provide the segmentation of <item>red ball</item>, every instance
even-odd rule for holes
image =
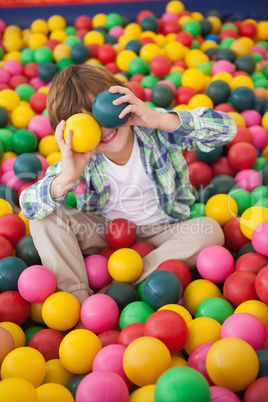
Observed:
[[[220,42],[227,38],[231,38],[238,39],[239,35],[234,29],[226,29],[222,31],[219,35]]]
[[[241,247],[250,241],[242,232],[240,226],[240,218],[234,218],[227,222],[223,229],[224,234],[225,238],[225,246],[230,249],[230,250],[239,251]]]
[[[77,30],[80,29],[87,29],[89,31],[91,28],[91,20],[89,16],[85,15],[79,15],[75,20],[74,25]]]
[[[46,361],[53,359],[59,359],[59,347],[61,342],[64,337],[62,333],[54,329],[47,328],[39,331],[33,335],[28,344],[28,346],[33,348],[37,350],[42,354]]]
[[[179,32],[176,38],[176,42],[177,41],[181,43],[185,46],[189,48],[192,46],[194,38],[192,34],[188,32]]]
[[[112,45],[110,44],[104,44],[100,46],[99,46],[97,50],[97,58],[102,62],[100,63],[106,64],[114,61],[116,57],[116,53]]]
[[[4,90],[5,89],[11,89],[11,86],[5,83],[0,83],[0,91]]]
[[[191,274],[190,270],[186,264],[179,260],[173,259],[169,259],[164,261],[157,267],[156,271],[163,270],[165,270],[173,273],[177,276],[181,283],[184,292],[185,289],[191,281]]]
[[[177,33],[181,30],[180,26],[178,22],[178,20],[174,19],[170,19],[172,20],[165,21],[164,25],[163,23],[162,31],[164,35],[167,35],[171,33]]]
[[[82,29],[78,29],[75,34],[75,36],[81,39],[83,39],[84,36],[89,32],[88,29],[84,28],[80,28]]]
[[[213,173],[211,167],[207,164],[203,162],[199,161],[197,161],[192,163],[188,166],[189,174],[189,178],[192,185],[197,189],[207,186],[211,181],[213,177]]]
[[[173,311],[169,310],[159,310],[149,316],[145,323],[144,328],[144,336],[150,336],[158,339],[164,343],[170,351],[171,355],[177,353],[182,350],[187,340],[188,334],[188,327],[184,319],[177,313]]]
[[[16,89],[17,87],[18,86],[22,84],[28,84],[28,82],[29,82],[27,77],[23,75],[18,75],[11,77],[9,81],[9,84],[12,89]]]
[[[230,274],[227,278],[224,283],[223,290],[224,297],[235,307],[246,301],[251,300],[259,300],[255,288],[255,280],[256,276],[253,272],[243,271],[238,271]]]
[[[117,343],[127,347],[130,343],[136,339],[141,337],[144,336],[144,325],[146,324],[139,322],[135,323],[130,324],[123,328],[118,337]]]
[[[116,63],[113,61],[114,62],[110,62],[105,64],[105,68],[109,71],[114,74],[116,74],[120,71]]]
[[[97,58],[97,52],[100,45],[93,43],[87,46],[90,52],[90,58]]]
[[[247,142],[240,142],[231,146],[228,153],[228,158],[229,162],[234,169],[240,170],[249,169],[255,164],[257,157],[257,152],[254,146],[251,144]]]
[[[167,56],[161,55],[156,55],[151,61],[149,65],[150,70],[152,74],[154,74],[156,77],[161,78],[165,77],[169,72],[172,65],[172,64],[170,60]]]
[[[268,304],[268,267],[264,267],[266,268],[261,269],[257,275],[256,277],[255,284],[256,292],[258,296],[264,303]]]
[[[229,162],[228,157],[224,156],[223,156],[209,166],[211,167],[213,174],[213,176],[223,175],[227,175],[233,177],[236,175],[237,171],[231,166]]]
[[[226,103],[223,103],[216,105],[214,108],[215,111],[227,112],[227,113],[232,111],[235,112],[236,112],[236,109],[231,105]]]
[[[141,257],[142,258],[143,258],[152,251],[155,250],[155,247],[152,245],[146,242],[137,242],[139,243],[135,243],[132,247],[131,245],[131,249],[135,250]]]
[[[24,67],[24,75],[29,79],[31,79],[37,77],[37,71],[39,66],[38,63],[34,62],[28,62]]]
[[[0,238],[0,260],[6,257],[12,256],[13,254],[13,248],[9,240],[5,238],[5,237],[1,235]]]
[[[193,96],[197,94],[196,90],[195,90],[192,88],[184,86],[178,88],[175,95],[176,101],[176,102],[179,106],[181,104],[185,104],[187,105],[189,101]]]
[[[30,312],[30,303],[25,300],[21,296],[18,291],[4,291],[0,296],[0,322],[9,321],[14,323],[20,326],[26,321],[29,316]]]
[[[48,39],[45,46],[51,49],[52,51],[58,44],[62,43],[61,42],[55,39]]]
[[[7,238],[10,242],[14,249],[17,243],[25,234],[26,230],[24,221],[17,215],[15,214],[5,214],[1,216],[0,217],[0,235],[1,235]]]
[[[150,37],[145,37],[145,36],[139,39],[139,40],[143,46],[150,43],[155,43],[154,39]]]
[[[149,10],[143,10],[139,12],[136,17],[136,22],[139,24],[141,24],[142,20],[146,17],[151,16],[155,16],[153,12]]]
[[[236,261],[234,267],[234,271],[247,271],[252,272],[257,275],[260,270],[265,267],[268,263],[268,262],[267,258],[262,255],[258,253],[250,252],[252,253],[247,253],[240,256]]]
[[[144,101],[145,97],[145,93],[144,88],[139,82],[132,81],[128,83],[128,85],[136,97]]]
[[[255,24],[248,22],[246,23],[242,23],[239,28],[240,35],[246,37],[253,38],[255,36],[257,29],[255,25]]]
[[[188,68],[187,67],[187,66],[184,60],[176,60],[174,63],[175,66],[178,66],[183,68],[184,69]]]
[[[268,376],[264,377],[258,378],[253,382],[252,382],[246,390],[243,398],[243,402],[265,402],[267,401],[268,389]]]
[[[235,71],[233,76],[235,77],[238,76],[245,76],[250,77],[250,73],[249,75],[246,71]]]
[[[111,344],[117,344],[117,342],[120,332],[116,330],[109,330],[102,332],[99,335],[98,333],[98,338],[100,339],[102,346],[103,347],[104,347]]]
[[[251,131],[246,127],[242,126],[238,126],[237,129],[237,133],[233,140],[227,144],[226,143],[227,148],[231,148],[234,144],[241,142],[247,142],[251,144],[252,144],[253,140],[253,137]]]
[[[99,250],[97,254],[101,255],[107,258],[108,260],[112,254],[116,251],[114,248],[108,247],[107,248],[103,248]]]
[[[46,108],[47,94],[45,93],[39,92],[35,92],[31,97],[29,102],[32,109],[38,114],[42,114],[42,113]]]
[[[188,165],[194,162],[198,161],[198,159],[196,155],[195,151],[186,151],[184,154],[184,158],[187,164]]]
[[[106,240],[110,247],[115,249],[124,248],[128,248],[132,246],[135,242],[136,238],[136,228],[134,223],[126,219],[122,218],[117,218],[108,223],[105,232],[105,236]]]
[[[141,83],[141,82],[145,76],[146,75],[142,74],[138,73],[139,74],[135,74],[130,77],[129,81],[132,82],[132,81],[136,82]]]

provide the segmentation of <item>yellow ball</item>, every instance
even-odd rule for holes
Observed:
[[[162,373],[171,367],[171,356],[169,351],[165,344],[156,338],[144,336],[136,339],[127,346],[123,358],[123,364],[124,370],[128,378],[135,384],[139,386],[144,386],[156,383],[157,380]]]
[[[40,402],[39,397],[38,399],[37,393],[34,387],[30,382],[25,380],[21,378],[8,378],[0,382],[0,400],[4,402],[13,402],[17,401],[22,402]]]
[[[50,17],[47,22],[49,31],[53,31],[59,29],[64,30],[66,27],[66,22],[64,18],[62,16],[58,15],[54,15]]]
[[[233,76],[230,73],[226,72],[222,72],[218,73],[214,75],[213,74],[212,81],[218,80],[222,80],[226,82],[227,82],[230,86],[233,80]]]
[[[162,54],[162,50],[157,44],[153,43],[148,43],[143,46],[142,47],[140,51],[140,57],[144,58],[149,64],[153,58],[158,55],[160,55]]]
[[[194,20],[198,22],[202,20],[203,18],[204,20],[204,15],[199,12],[192,12],[191,15]]]
[[[124,29],[124,35],[128,35],[128,34],[132,35],[136,38],[138,39],[139,35],[142,33],[142,29],[140,25],[137,23],[133,22],[126,25],[126,27]]]
[[[46,158],[47,161],[50,166],[60,161],[61,159],[61,152],[56,152],[49,154]]]
[[[24,221],[26,230],[25,235],[25,236],[30,234],[30,230],[29,226],[30,220],[25,217],[24,216],[21,210],[18,214],[19,217]]]
[[[0,106],[7,110],[7,112],[11,112],[18,106],[20,102],[20,98],[18,94],[13,90],[9,89],[3,89],[0,93]]]
[[[183,299],[185,307],[190,313],[194,316],[198,307],[202,301],[212,297],[223,297],[217,285],[210,281],[203,279],[199,279],[190,283],[186,288],[183,295]]]
[[[43,19],[37,19],[33,21],[30,28],[33,33],[42,33],[46,35],[48,34],[48,26],[47,22]]]
[[[61,151],[60,150],[55,138],[55,135],[51,134],[44,137],[39,141],[38,150],[44,157],[46,157],[51,154],[57,152]]]
[[[170,12],[174,13],[179,14],[183,11],[185,10],[185,8],[184,4],[180,1],[176,0],[173,0],[169,2],[168,3],[166,6],[166,12]]]
[[[262,118],[262,125],[268,132],[268,112],[264,113],[264,114]]]
[[[14,341],[14,348],[17,348],[25,346],[26,342],[26,339],[25,334],[21,327],[18,325],[12,322],[6,321],[0,323],[0,327],[7,329],[12,336]]]
[[[260,206],[254,206],[245,210],[241,216],[240,221],[240,228],[242,232],[247,238],[251,239],[252,237],[253,232],[257,226],[264,222],[268,221],[268,208]]]
[[[234,314],[237,313],[248,313],[253,315],[260,319],[264,325],[268,333],[268,305],[265,303],[261,301],[257,300],[249,300],[242,303],[235,309]]]
[[[21,53],[18,51],[12,51],[8,53],[7,52],[4,56],[4,59],[2,60],[12,60],[12,59],[14,60],[21,61]]]
[[[165,35],[161,34],[157,34],[155,37],[155,43],[162,48],[166,45],[167,42],[166,37]]]
[[[51,359],[46,362],[46,375],[44,379],[43,383],[55,383],[63,385],[61,386],[66,386],[70,380],[74,377],[74,374],[67,370],[63,365],[60,359],[56,358],[57,359]]]
[[[171,367],[175,367],[186,366],[188,365],[187,362],[183,357],[175,355],[172,355],[171,358]]]
[[[15,108],[14,109],[11,113],[11,121],[13,125],[20,129],[23,128],[28,128],[29,123],[30,121],[35,115],[34,111],[30,108],[22,106],[19,106]]]
[[[137,55],[134,51],[130,50],[124,50],[118,54],[116,58],[116,63],[120,71],[127,72],[128,72],[128,67],[131,60],[137,57]]]
[[[5,358],[2,363],[1,370],[1,376],[2,380],[13,377],[18,377],[30,382],[34,387],[40,386],[45,377],[46,371],[46,365],[45,360],[42,354],[37,350],[33,348],[29,347],[19,347],[10,352]]]
[[[238,57],[243,55],[251,53],[250,52],[250,44],[246,41],[241,38],[240,38],[238,39],[237,39],[231,44],[230,49],[234,51],[235,55]]]
[[[0,216],[7,214],[13,214],[13,210],[9,202],[4,199],[0,199]]]
[[[104,36],[99,32],[95,31],[91,31],[87,33],[86,33],[83,39],[83,43],[87,46],[91,44],[103,45],[105,41]]]
[[[48,39],[46,35],[42,33],[36,33],[32,34],[28,41],[28,47],[29,47],[34,50],[36,50],[41,47],[45,45]]]
[[[49,383],[51,384],[44,384],[36,388],[36,392],[39,400],[41,402],[55,402],[53,401],[62,402],[74,402],[74,399],[70,391],[65,387],[59,384],[53,383]]]
[[[4,152],[0,160],[0,164],[6,160],[7,159],[12,157],[16,157],[17,155],[16,153],[11,151],[6,151],[8,152]]]
[[[259,40],[268,40],[268,21],[260,21],[257,26],[257,36]]]
[[[155,385],[153,384],[149,385],[148,385],[138,388],[135,392],[131,397],[129,401],[130,402],[153,402],[155,401],[154,397],[154,393]]]
[[[92,369],[92,365],[96,355],[102,349],[102,345],[97,335],[90,331],[85,329],[77,329],[70,332],[65,336],[60,345],[59,352],[59,356],[62,363],[65,368],[72,373],[77,374],[85,374],[89,373]]]
[[[72,143],[72,147],[73,151],[78,152],[87,152],[91,150],[100,142],[101,138],[101,128],[98,122],[91,115],[83,113],[78,113],[73,115],[66,120],[66,124],[63,135],[65,142],[66,140],[68,130],[72,130],[73,134]]]
[[[136,36],[133,34],[124,34],[120,36],[117,43],[118,44],[122,47],[122,50],[121,51],[125,48],[128,42],[134,39],[136,39]]]
[[[169,310],[173,311],[177,313],[184,319],[187,324],[191,321],[192,321],[192,316],[186,308],[178,304],[168,304],[159,308],[158,311],[163,310]]]
[[[188,15],[185,15],[183,16],[178,19],[179,25],[183,28],[185,24],[189,21],[193,21],[193,18]]]
[[[204,87],[205,83],[205,77],[204,73],[196,68],[189,68],[183,72],[181,81],[181,85],[184,86],[190,87],[196,90],[196,92],[201,92]]]
[[[19,35],[21,34],[21,28],[19,26],[15,25],[8,25],[5,30],[4,35],[5,36],[7,34],[13,32],[11,33],[15,33]]]
[[[188,337],[186,342],[184,348],[188,355],[198,346],[206,342],[217,342],[220,338],[221,328],[221,324],[217,321],[211,318],[207,317],[200,317],[192,320],[188,325]]]
[[[221,225],[219,226],[224,226],[227,222],[236,217],[238,212],[238,207],[236,202],[233,198],[226,194],[216,194],[209,199],[206,204],[205,211],[206,216],[214,219]]]
[[[188,103],[191,108],[202,107],[213,108],[214,106],[213,102],[210,97],[204,94],[196,94],[190,99]]]
[[[261,156],[264,157],[268,158],[268,145],[266,145],[266,146],[261,152]]]
[[[94,28],[98,26],[102,26],[105,27],[105,23],[106,21],[107,15],[103,13],[99,13],[94,16],[93,16],[92,20],[91,24],[92,22],[92,27]]]
[[[155,40],[156,34],[155,32],[147,30],[148,31],[143,31],[140,36],[139,39],[146,37],[148,37],[154,40]]]
[[[63,43],[68,36],[67,34],[64,30],[58,29],[53,31],[52,31],[49,36],[50,40],[51,39],[57,40],[62,43],[62,41]]]
[[[42,309],[42,316],[45,323],[49,328],[55,329],[61,331],[69,330],[76,325],[80,317],[80,306],[79,302],[75,296],[69,293],[65,292],[56,292],[48,297],[44,302]]]
[[[236,125],[237,126],[241,126],[245,127],[246,125],[246,123],[243,117],[240,113],[236,112],[228,112],[228,113],[232,118],[234,121]]]
[[[42,314],[43,302],[39,302],[41,303],[30,303],[30,312],[29,316],[33,322],[40,324],[45,324],[44,320],[43,319]]]
[[[235,392],[241,391],[247,388],[257,377],[259,369],[259,364],[257,355],[255,351],[248,343],[241,339],[231,338],[227,338],[217,341],[209,350],[206,359],[206,365],[209,376],[215,385],[223,387]]]
[[[15,33],[10,33],[12,34],[7,35],[3,41],[3,43],[4,47],[7,52],[17,51],[21,50],[23,45],[23,41],[21,37]]]
[[[138,279],[142,272],[143,268],[143,261],[139,254],[136,251],[129,248],[120,248],[114,252],[111,256],[108,261],[108,270],[110,274],[113,279],[119,282],[126,282],[130,283]]]
[[[196,68],[199,63],[204,62],[208,63],[210,60],[208,56],[200,50],[198,49],[194,49],[189,51],[188,51],[184,59],[186,64],[189,68]]]
[[[219,18],[215,16],[208,16],[207,19],[210,23],[211,21],[212,27],[212,32],[210,33],[217,34],[218,34],[222,25],[222,23],[220,19],[221,18]]]
[[[207,49],[212,48],[218,48],[219,46],[215,41],[211,40],[205,40],[205,41],[201,43],[200,48],[203,51],[201,52],[205,52]]]
[[[172,41],[168,43],[167,44],[164,49],[165,49],[165,55],[173,62],[177,61],[178,60],[183,60],[188,50],[183,44],[177,41]]]
[[[177,110],[188,111],[190,109],[188,105],[180,104],[182,105],[178,105],[173,108],[173,110]]]
[[[254,85],[253,81],[250,77],[244,76],[237,76],[235,77],[234,77],[230,85],[232,91],[238,87],[242,86],[246,86],[252,89],[254,89]]]

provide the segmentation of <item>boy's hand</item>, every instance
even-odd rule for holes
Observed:
[[[151,128],[160,129],[168,131],[172,131],[180,125],[180,119],[178,115],[174,113],[160,113],[156,111],[134,95],[134,94],[129,88],[118,86],[113,86],[109,88],[109,92],[114,93],[119,93],[123,95],[112,103],[115,105],[120,105],[120,104],[128,101],[129,105],[123,109],[123,110],[118,117],[123,118],[126,114],[131,113],[131,116],[125,125],[125,126],[138,125],[138,126]]]

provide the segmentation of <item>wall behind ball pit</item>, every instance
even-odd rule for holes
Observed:
[[[116,12],[123,16],[128,17],[131,21],[135,21],[138,13],[143,10],[152,10],[158,18],[165,12],[165,7],[169,1],[155,0],[144,1],[140,0],[133,1],[125,0],[114,1],[104,0],[68,0],[65,2],[61,0],[4,0],[0,0],[0,18],[4,20],[7,24],[16,24],[22,28],[28,28],[34,19],[40,18],[47,19],[52,15],[58,14],[63,16],[66,20],[68,24],[72,24],[75,18],[80,15],[88,15],[91,17],[99,13],[107,13]],[[248,18],[252,18],[256,20],[268,20],[268,8],[265,4],[265,0],[240,0],[236,1],[230,0],[225,0],[218,4],[211,0],[200,2],[200,0],[183,0],[186,10],[192,11],[198,11],[205,15],[208,11],[216,9],[221,12],[223,21],[233,20],[242,20]],[[31,6],[17,7],[13,5],[25,4],[29,1]],[[50,1],[50,4],[54,3],[54,5],[47,5],[47,1]],[[70,2],[73,4],[65,4]]]

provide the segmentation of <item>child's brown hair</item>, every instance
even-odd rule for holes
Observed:
[[[116,77],[107,70],[101,67],[94,66],[87,64],[81,65],[73,65],[69,66],[54,76],[47,98],[47,111],[51,126],[54,131],[61,120],[65,120],[72,115],[83,111],[92,112],[92,105],[95,98],[99,93],[109,89],[113,85],[127,86],[127,84]]]

